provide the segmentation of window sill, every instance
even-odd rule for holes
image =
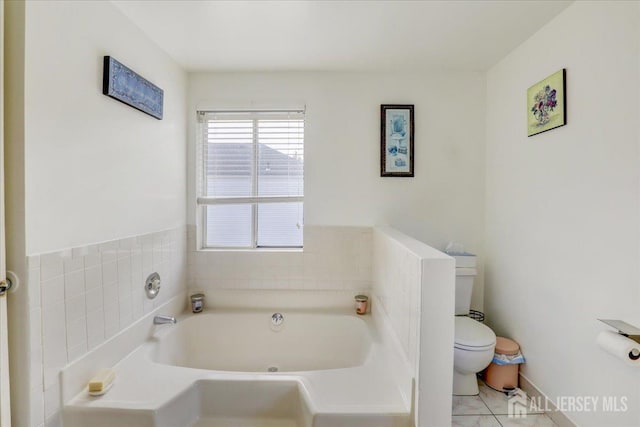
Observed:
[[[201,252],[232,252],[236,253],[240,252],[253,253],[300,253],[304,252],[302,247],[298,248],[200,248],[196,251]]]

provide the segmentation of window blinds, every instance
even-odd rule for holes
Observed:
[[[201,112],[203,173],[201,185],[201,194],[197,202],[204,208],[205,247],[302,247],[304,148],[304,113],[299,111],[268,111],[234,112]]]

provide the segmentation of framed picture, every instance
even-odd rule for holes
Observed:
[[[381,107],[381,151],[380,162],[381,170],[380,175],[383,177],[414,177],[414,105],[403,105],[383,104]]]
[[[527,91],[527,133],[528,137],[559,127],[566,125],[566,70],[562,69],[530,87]]]
[[[110,56],[104,56],[103,85],[103,94],[108,96],[152,116],[160,121],[163,117],[163,90],[141,76],[132,70]]]

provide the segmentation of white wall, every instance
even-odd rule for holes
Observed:
[[[36,1],[26,5],[26,158],[26,246],[29,255],[178,227],[185,223],[184,197],[186,188],[185,129],[186,73],[157,46],[153,43],[110,2]],[[103,55],[111,55],[164,90],[164,119],[160,121],[102,94]]]
[[[172,229],[181,229],[184,236],[186,179],[186,73],[109,2],[9,2],[7,9],[7,99],[9,104],[6,127],[9,162],[7,172],[7,244],[11,252],[7,267],[19,274],[21,285],[9,300],[11,321],[12,414],[14,426],[59,425],[59,388],[49,379],[57,378],[55,370],[90,347],[88,334],[90,310],[105,311],[90,305],[88,290],[98,284],[92,280],[81,280],[85,262],[84,256],[73,256],[74,251],[59,252],[73,261],[73,280],[56,270],[54,280],[40,282],[40,268],[27,269],[26,256],[95,244]],[[165,90],[165,118],[160,122],[101,94],[103,55],[112,55]],[[117,318],[114,322],[120,329],[137,317],[136,300],[127,301],[128,290],[143,286],[135,269],[128,273],[125,261],[118,273]],[[171,258],[173,283],[184,287],[185,256]],[[60,338],[64,345],[56,361],[40,351],[44,341],[59,343]],[[49,341],[43,323],[48,327],[55,326],[57,335]],[[46,382],[42,373],[48,360],[48,369]],[[119,248],[131,252],[132,264],[135,248]],[[67,348],[68,339],[80,345]],[[58,317],[50,323],[52,313]]]
[[[455,240],[465,244],[467,248],[482,255],[483,200],[484,172],[483,167],[485,118],[483,113],[485,81],[483,73],[436,73],[432,74],[372,73],[269,73],[196,73],[189,76],[189,129],[195,128],[195,110],[200,109],[233,108],[279,108],[306,105],[305,142],[305,221],[307,225],[344,225],[371,226],[377,224],[388,224],[435,247],[443,249],[448,241]],[[379,177],[380,125],[380,103],[400,103],[415,104],[415,178],[383,178]],[[195,137],[193,130],[189,139],[190,147],[189,222],[195,221],[194,145]],[[482,273],[474,300],[474,307],[482,306]]]
[[[5,48],[3,61],[5,82],[4,86],[5,116],[4,130],[5,180],[5,220],[7,267],[21,278],[26,276],[24,205],[25,196],[24,191],[24,75],[25,8],[23,2],[4,2],[5,12]],[[10,376],[16,379],[16,372],[20,372],[22,381],[14,381],[11,385],[11,413],[13,425],[19,426],[19,416],[25,417],[29,409],[28,395],[32,376],[29,370],[29,360],[23,355],[28,353],[30,338],[26,327],[29,323],[30,313],[24,308],[27,304],[27,288],[23,286],[13,290],[7,300],[9,324]],[[22,357],[14,357],[18,353]]]
[[[640,419],[640,370],[627,367],[596,346],[595,339],[600,330],[606,329],[596,318],[618,318],[640,324],[639,246],[640,240],[640,179],[638,114],[640,18],[636,2],[576,2],[488,72],[487,87],[486,208],[486,307],[489,323],[499,335],[512,337],[521,344],[527,363],[523,367],[524,375],[553,399],[559,396],[628,396],[630,410],[625,413],[567,413],[579,426],[637,426]],[[567,68],[567,126],[526,138],[525,94],[529,86],[561,68]]]

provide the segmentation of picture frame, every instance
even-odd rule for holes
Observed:
[[[528,88],[527,93],[527,136],[529,137],[563,126],[567,124],[566,113],[566,69],[563,68]]]
[[[162,89],[110,56],[104,56],[103,67],[103,94],[145,113],[159,120],[163,119],[163,101],[164,93]]]
[[[381,116],[380,177],[414,177],[414,138],[415,134],[414,119],[414,105],[400,104],[382,104],[380,112]]]

